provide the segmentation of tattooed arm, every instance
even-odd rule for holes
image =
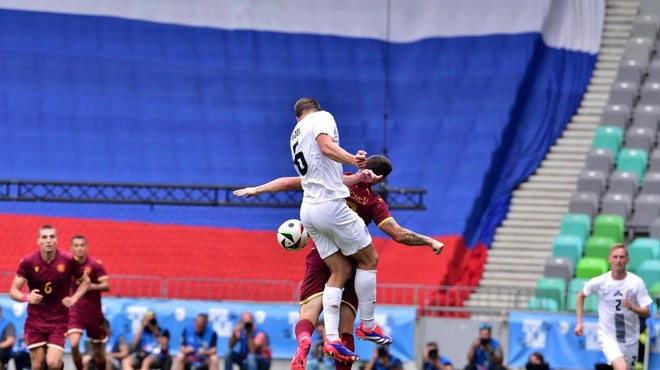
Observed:
[[[395,241],[402,244],[410,246],[421,246],[426,245],[430,246],[435,254],[441,254],[444,244],[427,236],[423,235],[402,227],[392,218],[391,218],[379,226],[381,230],[382,230]]]

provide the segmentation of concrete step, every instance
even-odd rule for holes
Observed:
[[[525,240],[535,240],[535,238],[546,237],[552,240],[557,234],[556,230],[539,229],[523,228],[515,228],[504,226],[502,226],[497,229],[496,235],[501,236],[507,235],[512,236],[525,237],[524,241]],[[544,240],[549,240],[547,239],[541,239]]]
[[[587,151],[588,152],[589,148],[588,146],[568,145],[558,143],[558,144],[553,145],[550,149],[550,153],[566,153],[581,154],[586,156]]]
[[[618,72],[617,70],[601,69],[597,69],[593,71],[593,76],[598,77],[610,77],[615,78]]]
[[[520,264],[532,266],[538,266],[542,268],[544,264],[545,258],[524,258],[516,256],[496,256],[498,255],[492,256],[490,253],[488,256],[488,263],[507,265],[516,265]]]
[[[525,182],[520,185],[519,189],[542,190],[551,191],[555,190],[566,191],[573,191],[575,188],[575,182],[571,183],[545,183]]]
[[[593,85],[593,87],[589,86],[587,91],[598,91],[607,92],[611,91],[611,86],[615,79],[615,76],[609,77],[610,76],[605,76],[603,77],[592,77],[591,82]]]
[[[551,247],[544,249],[529,249],[529,244],[525,244],[515,248],[504,248],[509,245],[501,243],[497,244],[493,243],[492,247],[488,255],[489,257],[506,258],[512,258],[514,259],[521,258],[526,260],[531,259],[542,261],[551,256],[552,252]]]
[[[581,169],[577,168],[566,168],[544,167],[539,167],[535,173],[540,175],[561,176],[572,176],[576,178],[581,171]],[[552,152],[547,154],[546,158],[550,160],[560,160],[560,158],[555,156],[559,155],[580,156],[584,159],[584,155],[575,154],[569,153],[558,153]]]
[[[605,100],[609,98],[609,94],[604,93],[600,92],[588,92],[583,95],[583,100],[592,100],[590,99],[599,100]]]
[[[510,207],[509,216],[514,217],[538,217],[535,219],[552,220],[558,220],[562,218],[556,215],[561,215],[567,212],[568,207],[565,205],[556,205],[556,201],[551,203],[553,204],[545,205],[538,204],[534,205],[519,204],[513,203]]]
[[[572,130],[586,131],[590,132],[593,136],[595,130],[598,126],[600,122],[588,123],[587,123],[572,122],[568,124],[566,129],[569,130],[574,131]]]
[[[576,176],[546,175],[538,174],[534,174],[527,179],[527,183],[549,183],[572,184],[576,184]]]
[[[594,131],[592,130],[577,130],[569,129],[564,131],[562,138],[579,138],[583,139],[592,140],[594,136]]]
[[[526,189],[522,189],[518,190],[513,190],[513,196],[516,197],[528,198],[545,199],[552,199],[565,200],[569,199],[574,191],[553,191],[555,192],[538,191]]]
[[[536,279],[530,280],[525,280],[507,279],[503,280],[495,279],[482,279],[479,285],[488,288],[524,288],[531,289],[535,288],[536,283]],[[537,278],[541,276],[539,275]]]
[[[507,219],[502,222],[502,226],[510,227],[514,228],[524,228],[528,227],[533,228],[537,228],[551,229],[555,231],[560,227],[560,221],[555,221],[533,220],[525,220]]]
[[[602,108],[584,107],[579,107],[577,113],[581,115],[583,114],[594,115],[601,115],[603,110]]]
[[[606,14],[605,18],[605,22],[610,23],[627,24],[631,24],[634,20],[635,16],[631,15],[612,15]]]
[[[482,279],[497,280],[505,280],[505,279],[517,281],[520,280],[529,280],[527,281],[535,280],[541,277],[542,271],[535,272],[515,271],[484,271]]]
[[[592,134],[592,138],[569,138],[563,137],[559,138],[556,142],[556,145],[560,145],[562,146],[566,145],[575,146],[590,146],[593,140],[593,136]]]
[[[494,277],[495,276],[506,276],[504,274],[509,273],[517,275],[520,274],[524,275],[531,274],[537,275],[543,273],[543,265],[529,265],[517,263],[513,264],[487,263],[484,267],[484,276],[491,276],[492,273]]]
[[[499,310],[505,312],[510,310],[523,309],[527,309],[527,301],[522,301],[517,298],[513,298],[509,301],[491,301],[487,298],[476,297],[468,300],[464,303],[466,307],[475,308],[480,308],[492,310],[496,311]],[[479,316],[481,321],[491,321],[499,319],[494,316]],[[476,320],[476,316],[474,314],[470,314],[472,320]]]
[[[546,168],[570,168],[581,169],[583,166],[583,162],[579,161],[572,161],[568,162],[553,160],[548,159],[542,162],[541,167]],[[591,145],[591,141],[587,140],[584,144],[589,146]],[[570,139],[573,140],[578,140],[576,139]]]
[[[582,101],[580,106],[583,107],[587,108],[591,107],[594,108],[598,108],[598,107],[602,108],[607,104],[607,100],[605,99],[601,99],[603,100],[584,100]]]
[[[609,15],[615,15],[632,16],[636,16],[639,10],[633,7],[616,7],[614,8],[607,8],[606,14]]]
[[[596,63],[595,68],[596,68],[600,70],[618,70],[620,59],[616,60],[606,60],[599,59]]]
[[[573,122],[586,123],[599,123],[600,121],[600,115],[575,115],[571,118]]]
[[[563,199],[551,199],[537,198],[531,197],[533,198],[514,197],[511,201],[511,206],[520,206],[524,205],[533,206],[558,206],[556,207],[562,206],[568,208],[569,202],[569,198]]]
[[[550,160],[565,161],[571,161],[584,162],[586,158],[586,154],[560,153],[551,152],[546,155],[546,159]],[[568,175],[578,174],[576,171],[571,171]],[[593,137],[593,132],[592,135]]]
[[[497,231],[494,237],[494,241],[511,242],[521,243],[527,245],[527,248],[532,248],[533,245],[535,249],[545,248],[549,248],[552,244],[552,242],[557,233],[549,235],[538,235],[524,234],[519,232],[523,230],[516,230],[520,233],[509,233],[501,232],[502,227],[497,230]]]

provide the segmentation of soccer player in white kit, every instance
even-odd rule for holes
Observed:
[[[356,337],[383,345],[390,345],[392,338],[384,334],[373,318],[376,300],[376,273],[378,256],[374,248],[370,234],[363,220],[347,206],[345,199],[350,196],[348,189],[343,183],[342,163],[362,168],[366,167],[366,153],[360,150],[355,156],[347,152],[339,146],[339,137],[335,120],[331,114],[320,109],[320,105],[313,98],[300,98],[294,106],[297,122],[290,139],[290,146],[295,169],[300,176],[304,194],[300,212],[301,220],[305,228],[312,237],[319,253],[332,273],[323,291],[323,306],[326,335],[323,349],[324,353],[344,362],[355,362],[359,357],[341,343],[338,329],[340,307],[343,288],[352,273],[352,264],[349,256],[357,262],[355,281],[355,288],[361,320],[361,324],[356,330]]]
[[[600,345],[609,365],[615,370],[634,369],[637,358],[640,329],[640,317],[645,319],[650,316],[650,305],[652,301],[642,279],[633,273],[626,271],[626,265],[629,261],[627,248],[624,244],[618,243],[611,247],[608,259],[611,267],[611,271],[591,279],[586,283],[582,291],[577,294],[575,335],[579,336],[583,335],[583,308],[585,297],[594,294],[598,296],[598,337]]]

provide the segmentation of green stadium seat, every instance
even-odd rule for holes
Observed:
[[[562,257],[567,258],[571,260],[573,266],[576,266],[578,259],[582,256],[583,250],[583,242],[578,236],[570,235],[558,235],[553,241],[553,257]]]
[[[591,220],[589,216],[585,214],[575,214],[567,214],[562,217],[560,233],[562,235],[571,235],[575,236],[580,237],[583,243],[585,242],[591,231]]]
[[[660,281],[656,281],[649,289],[649,293],[653,299],[657,302],[660,300]]]
[[[622,216],[615,215],[601,214],[596,217],[594,221],[593,235],[596,236],[608,237],[613,239],[615,243],[619,243],[623,242],[624,238],[625,230],[625,221]]]
[[[606,260],[608,259],[611,246],[615,243],[614,239],[608,237],[600,236],[593,236],[589,238],[585,246],[584,257],[594,257]]]
[[[646,260],[654,260],[660,258],[660,242],[658,239],[650,238],[637,238],[629,245],[629,249],[628,251],[630,260],[628,265],[628,269],[634,272]]]
[[[648,154],[646,151],[639,149],[623,149],[617,156],[616,167],[617,171],[626,172],[632,172],[636,174],[640,185],[642,186],[648,163]]]
[[[548,311],[555,312],[559,311],[559,306],[558,302],[554,299],[550,298],[536,297],[532,297],[528,303],[528,310],[544,311]]]
[[[566,308],[570,311],[575,311],[576,305],[576,296],[578,292],[582,290],[584,285],[589,279],[579,279],[577,278],[572,280],[569,284],[567,296],[567,303]],[[588,312],[593,312],[597,311],[597,302],[598,304],[597,296],[594,294],[585,298],[584,306],[584,310]]]
[[[610,126],[599,126],[595,133],[593,144],[593,148],[605,149],[609,149],[616,158],[618,153],[621,148],[623,141],[623,132],[622,128],[618,127]]]
[[[558,310],[563,310],[565,306],[566,284],[565,280],[560,278],[552,277],[545,277],[537,280],[536,287],[535,297],[543,299],[551,299],[557,301]]]
[[[646,260],[638,267],[635,273],[637,275],[644,280],[646,287],[652,287],[656,282],[660,281],[660,260]]]
[[[608,271],[609,267],[607,261],[601,258],[591,257],[582,257],[578,262],[576,270],[576,278],[582,278],[589,279],[595,277],[604,273]]]

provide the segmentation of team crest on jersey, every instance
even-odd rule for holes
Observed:
[[[39,266],[34,266],[34,271],[37,272],[39,271]]]
[[[63,264],[58,264],[57,267],[57,271],[61,273],[63,273],[65,270],[65,265]]]

